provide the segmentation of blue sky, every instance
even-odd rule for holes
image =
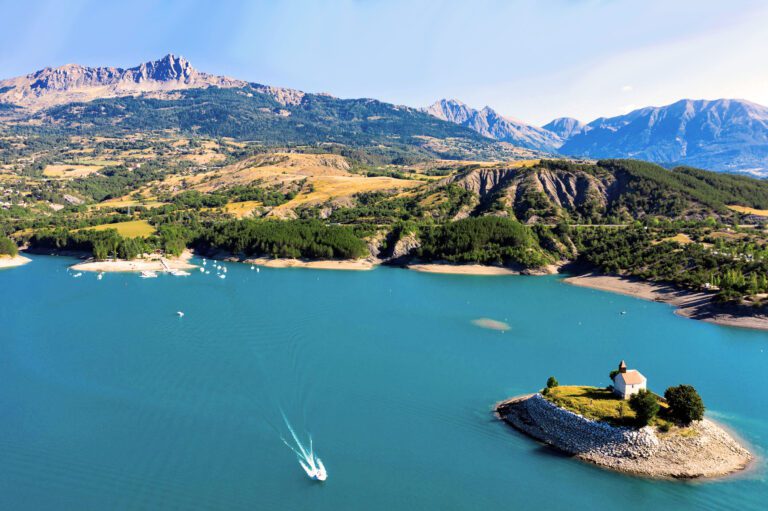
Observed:
[[[573,116],[585,121],[620,114],[641,106],[666,104],[681,98],[742,98],[768,105],[768,2],[752,0],[698,1],[619,0],[459,1],[378,0],[302,1],[99,1],[83,0],[27,2],[0,0],[3,17],[0,33],[0,76],[7,77],[28,73],[42,67],[74,63],[128,67],[172,52],[186,56],[197,69],[258,82],[345,97],[370,97],[419,107],[442,97],[454,97],[479,108],[488,104],[503,114],[540,125],[558,116]]]

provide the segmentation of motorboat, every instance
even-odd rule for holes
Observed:
[[[140,278],[157,278],[158,274],[154,271],[148,270],[143,270],[145,271],[141,271]]]
[[[284,438],[282,438],[284,444],[290,448],[297,456],[300,465],[310,479],[321,482],[326,480],[328,476],[327,470],[318,456],[314,453],[313,444],[311,436],[309,438],[309,448],[305,447],[301,442],[285,416],[284,417],[285,422],[295,443],[295,447]]]

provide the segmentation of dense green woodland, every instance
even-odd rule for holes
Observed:
[[[478,218],[469,218],[441,225],[423,228],[421,234],[422,243],[417,255],[422,259],[430,261],[441,260],[460,263],[474,263],[508,265],[518,265],[528,268],[540,267],[550,261],[546,253],[541,247],[531,229],[516,221],[497,217],[482,217]]]
[[[196,241],[196,245],[204,250],[225,250],[233,254],[245,256],[268,256],[286,258],[341,259],[356,259],[364,256],[368,253],[366,243],[356,235],[353,229],[348,227],[328,225],[316,220],[281,221],[277,220],[234,220],[216,225],[204,231]]]

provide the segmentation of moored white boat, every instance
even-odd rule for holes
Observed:
[[[158,274],[154,271],[149,270],[145,270],[141,272],[140,277],[141,278],[157,278]]]

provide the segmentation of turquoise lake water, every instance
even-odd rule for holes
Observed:
[[[652,481],[614,474],[568,458],[523,436],[491,417],[494,402],[542,387],[551,374],[563,384],[608,384],[608,373],[622,358],[648,376],[649,386],[659,392],[672,384],[691,383],[702,393],[710,416],[735,430],[763,460],[768,452],[768,333],[712,325],[676,317],[666,305],[566,285],[556,277],[473,277],[424,274],[386,267],[367,272],[267,269],[256,272],[243,265],[229,264],[226,280],[195,272],[192,276],[140,279],[134,274],[72,277],[66,269],[74,260],[61,257],[33,257],[32,264],[0,272],[0,510],[130,510],[153,509],[254,510],[526,509],[531,510],[764,509],[768,500],[768,472],[762,459],[749,473],[717,482]],[[326,484],[310,482],[280,438],[282,408],[300,433],[310,432],[330,474]],[[512,329],[504,333],[475,327],[470,321],[481,316],[507,322]]]

